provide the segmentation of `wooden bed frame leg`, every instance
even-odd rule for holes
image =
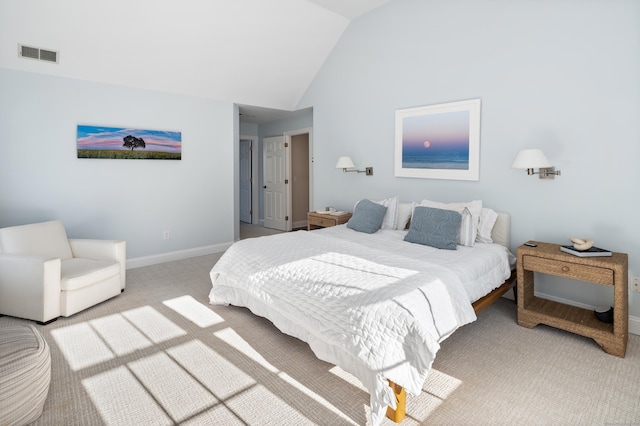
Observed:
[[[389,385],[392,389],[395,395],[396,399],[396,408],[395,410],[390,407],[387,407],[387,412],[386,414],[388,418],[397,423],[401,422],[405,418],[406,414],[406,392],[404,388],[396,384],[389,380]]]

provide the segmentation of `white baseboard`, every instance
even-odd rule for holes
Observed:
[[[232,244],[232,242],[194,248],[142,257],[127,259],[127,269],[131,269],[140,267],[153,265],[162,263],[194,257],[223,252],[229,248]]]
[[[640,335],[640,318],[629,316],[628,332],[631,334]]]
[[[546,299],[565,304],[579,307],[590,310],[593,310],[595,307],[589,305],[583,304],[569,300],[560,298],[543,293],[535,292],[535,296]],[[631,334],[640,335],[640,318],[632,316],[629,316],[628,331]],[[513,293],[509,291],[502,296],[511,300],[514,300]]]

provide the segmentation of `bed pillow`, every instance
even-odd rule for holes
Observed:
[[[378,201],[373,201],[376,203],[388,207],[380,229],[396,229],[397,214],[398,202],[398,196]]]
[[[396,227],[395,229],[400,230],[406,230],[408,227],[410,221],[414,206],[414,202],[398,202],[397,216]]]
[[[473,247],[476,241],[476,230],[474,226],[474,220],[472,215],[468,207],[464,207],[462,210],[457,212],[461,214],[461,219],[460,226],[458,230],[457,239],[457,243],[461,245],[469,247]]]
[[[462,217],[461,213],[451,210],[434,208],[419,206],[414,209],[409,230],[404,240],[410,242],[430,246],[440,249],[457,250],[457,237]]]
[[[355,205],[353,214],[347,223],[347,227],[356,231],[372,234],[376,232],[381,226],[384,218],[387,211],[387,207],[364,198]]]
[[[477,236],[482,208],[482,200],[476,200],[468,202],[446,203],[428,200],[425,199],[421,201],[419,205],[428,207],[437,208],[456,211],[464,216],[461,223],[466,229],[460,229],[460,239],[459,243],[462,245],[472,247],[475,243]],[[464,213],[466,207],[471,215],[471,221],[466,217]],[[468,234],[468,226],[471,226],[471,234]]]
[[[491,234],[494,226],[497,220],[498,214],[494,210],[487,208],[482,208],[481,212],[480,219],[476,241],[482,243],[493,243],[493,240]]]

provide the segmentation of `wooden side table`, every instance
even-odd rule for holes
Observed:
[[[353,214],[346,212],[340,215],[336,215],[327,213],[307,212],[307,218],[308,224],[307,229],[310,230],[334,226],[346,223]]]
[[[517,284],[518,324],[525,327],[532,328],[539,324],[544,324],[594,339],[607,353],[621,357],[625,356],[628,337],[628,256],[624,253],[612,253],[612,257],[580,257],[562,252],[559,245],[537,241],[537,247],[520,246],[517,250]],[[593,311],[537,297],[534,294],[534,272],[552,275],[614,287],[614,314],[613,323],[600,322],[595,316]]]

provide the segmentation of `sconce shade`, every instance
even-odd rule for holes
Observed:
[[[549,161],[546,157],[541,149],[524,149],[519,152],[515,160],[512,165],[512,168],[521,169],[525,169],[548,168],[553,167]]]
[[[339,158],[337,163],[336,164],[335,168],[343,169],[354,168],[355,168],[355,165],[352,160],[349,156],[344,156]]]

